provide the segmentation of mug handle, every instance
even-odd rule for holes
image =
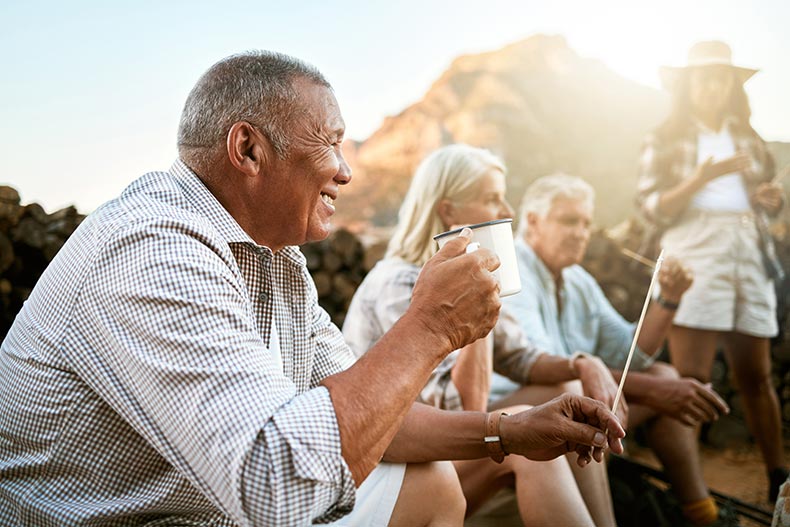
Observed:
[[[476,242],[470,242],[466,247],[465,253],[471,253],[477,251],[480,247],[480,243]]]

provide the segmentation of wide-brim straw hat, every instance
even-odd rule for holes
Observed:
[[[738,66],[732,64],[732,53],[730,48],[726,43],[719,41],[703,41],[695,44],[690,48],[686,65],[677,67],[665,66],[660,68],[659,73],[663,87],[671,91],[680,77],[692,68],[714,65],[720,65],[727,66],[733,69],[741,83],[745,82],[760,70]]]

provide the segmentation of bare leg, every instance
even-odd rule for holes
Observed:
[[[671,362],[682,377],[693,377],[704,383],[709,382],[713,363],[716,352],[716,345],[719,338],[719,333],[715,331],[701,330],[674,325],[669,331],[669,349]]]
[[[735,382],[743,398],[747,424],[761,451],[768,471],[784,466],[781,433],[781,420],[778,399],[771,380],[771,361],[769,340],[734,332],[729,334],[725,350],[727,359],[733,369]]]
[[[535,462],[519,456],[508,456],[502,464],[498,464],[488,459],[465,461],[456,461],[455,464],[468,505],[467,515],[471,514],[497,491],[505,486],[515,486],[520,515],[525,527],[550,525],[593,526],[594,524],[581,495],[565,458],[560,458],[547,462]]]
[[[660,460],[681,503],[690,503],[708,497],[709,492],[701,473],[698,444],[699,427],[689,428],[670,418],[658,418],[648,429],[648,442]],[[709,382],[720,335],[715,331],[702,330],[677,326],[672,326],[669,335],[669,349],[672,364],[676,367],[681,377],[693,377],[702,382]]]
[[[630,404],[629,415],[630,426],[637,426],[646,422],[648,443],[659,459],[678,499],[683,504],[695,502],[709,497],[709,491],[703,478],[699,456],[697,434],[696,428],[687,426],[669,416],[657,414],[654,410],[644,405]],[[644,372],[665,378],[678,378],[679,376],[675,369],[664,363],[656,363]]]
[[[569,465],[588,510],[597,526],[615,525],[614,510],[609,485],[607,471],[605,463],[592,463],[584,468],[577,466],[575,453],[569,453],[566,457]],[[509,396],[495,403],[491,408],[500,408],[517,404],[524,404],[535,405],[544,403],[566,392],[581,394],[582,390],[580,380],[554,385],[528,385],[523,387]]]
[[[433,462],[431,463],[409,464],[406,470],[403,483],[389,523],[390,527],[456,527],[463,524],[466,505],[458,478],[451,462]]]

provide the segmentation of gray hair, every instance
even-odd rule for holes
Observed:
[[[293,86],[294,80],[302,78],[331,89],[330,84],[316,68],[295,58],[276,52],[254,50],[230,56],[216,63],[203,74],[191,91],[186,101],[180,120],[178,132],[178,148],[180,157],[190,154],[205,158],[224,145],[230,127],[236,122],[247,121],[256,126],[265,135],[280,158],[286,158],[291,137],[287,130],[287,124],[295,112],[300,111],[299,95]]]
[[[519,215],[518,236],[524,236],[528,229],[527,214],[532,213],[544,219],[549,213],[554,201],[559,198],[563,198],[584,201],[592,208],[595,194],[593,187],[581,178],[559,173],[539,178],[529,185],[522,199]]]
[[[386,256],[391,257],[398,257],[410,263],[421,266],[437,251],[433,236],[446,229],[438,212],[438,205],[444,198],[461,204],[473,198],[476,190],[475,184],[493,169],[505,173],[505,167],[501,160],[487,150],[463,144],[455,144],[438,149],[423,160],[416,171],[399,212],[397,227],[389,243]]]

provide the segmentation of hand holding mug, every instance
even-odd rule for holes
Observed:
[[[499,298],[499,285],[493,273],[499,266],[499,260],[495,253],[483,248],[467,254],[466,249],[471,240],[471,231],[464,229],[459,235],[445,244],[424,266],[414,287],[409,311],[416,315],[423,325],[434,334],[445,336],[450,341],[446,352],[461,348],[487,335],[496,323],[501,305]]]

